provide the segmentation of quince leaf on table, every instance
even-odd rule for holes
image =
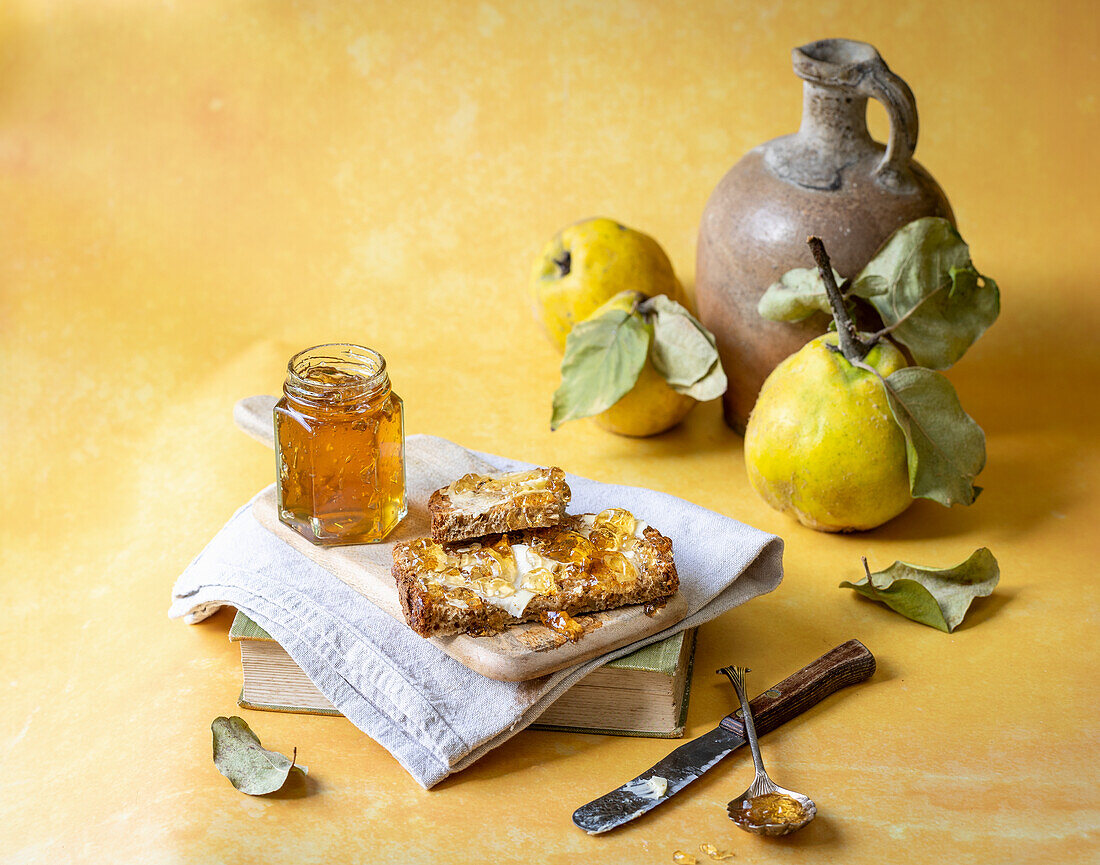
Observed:
[[[765,292],[758,303],[758,313],[771,321],[792,322],[802,321],[817,312],[831,314],[831,308],[822,276],[817,268],[795,268],[784,273],[778,282],[772,284]],[[866,298],[886,292],[886,284],[866,280],[861,284],[852,284],[844,297],[858,296]],[[843,277],[833,269],[834,279],[839,286],[843,283]]]
[[[624,309],[611,309],[603,314],[579,323],[569,332],[561,368],[562,380],[553,397],[551,429],[556,429],[564,422],[597,414],[609,408],[621,399],[635,384],[647,358],[651,337],[650,330],[641,318]]]
[[[972,504],[982,489],[972,482],[984,467],[986,459],[985,436],[981,428],[963,409],[952,385],[942,374],[920,367],[904,367],[882,379],[891,411],[905,437],[911,495],[917,497],[930,498],[946,506],[957,504]]]
[[[728,382],[719,360],[715,337],[681,304],[663,295],[659,295],[642,302],[638,309],[653,326],[654,334],[649,357],[655,368],[673,389],[698,401],[706,401],[717,397],[726,391]]]
[[[963,563],[947,568],[933,568],[897,561],[884,570],[872,574],[864,557],[865,578],[855,583],[843,580],[838,587],[852,589],[863,596],[882,603],[905,617],[945,632],[952,632],[963,620],[974,598],[989,596],[999,581],[999,565],[991,552],[984,547],[977,550]]]
[[[292,770],[296,769],[303,773],[309,772],[306,766],[295,766],[296,748],[293,756],[289,758],[278,752],[268,750],[261,747],[259,739],[244,720],[237,716],[228,717],[218,716],[211,724],[213,739],[213,761],[219,772],[229,779],[234,788],[249,795],[261,795],[277,791],[284,785]]]
[[[994,280],[979,273],[972,263],[968,246],[951,223],[941,217],[926,217],[909,223],[895,232],[853,281],[852,291],[859,296],[868,298],[892,336],[908,348],[917,364],[934,369],[947,369],[955,363],[998,317],[1000,305],[999,290]]]

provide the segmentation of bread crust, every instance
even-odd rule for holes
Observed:
[[[487,496],[484,506],[478,507],[474,496],[474,508],[456,509],[451,496],[452,485],[433,492],[428,503],[432,539],[442,543],[451,543],[523,529],[554,526],[561,523],[572,494],[564,479],[564,473],[559,467],[549,467],[538,471],[545,473],[548,484],[547,490],[535,496],[510,497],[494,503]],[[509,475],[468,475],[459,481],[467,479],[493,481]]]
[[[532,597],[520,617],[515,617],[500,607],[486,601],[468,588],[446,588],[425,579],[409,549],[410,544],[397,544],[393,550],[394,563],[392,571],[405,617],[412,630],[424,637],[465,633],[477,636],[496,633],[509,626],[539,620],[544,612],[564,612],[574,616],[633,604],[666,602],[680,587],[673,556],[671,540],[649,525],[642,533],[653,553],[652,559],[639,573],[633,585],[626,588],[614,583],[594,580],[588,572],[564,575],[558,581],[556,594],[537,594]],[[537,540],[545,528],[508,533],[510,543],[526,543]],[[562,527],[569,528],[578,525],[585,515],[566,517]],[[456,545],[444,545],[445,550]]]

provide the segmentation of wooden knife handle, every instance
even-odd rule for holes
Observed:
[[[853,639],[837,647],[767,691],[750,700],[755,725],[758,735],[762,735],[780,726],[843,687],[865,681],[873,675],[876,667],[874,656],[860,641]],[[740,709],[722,719],[720,726],[736,734],[745,736]]]

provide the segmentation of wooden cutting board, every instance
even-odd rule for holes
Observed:
[[[529,623],[515,626],[497,635],[483,638],[464,635],[429,638],[432,643],[454,659],[489,678],[506,681],[527,681],[582,662],[664,630],[682,620],[687,614],[686,602],[679,593],[652,616],[647,616],[640,604],[577,617],[587,633],[574,644],[540,624]],[[430,522],[426,504],[431,492],[453,479],[439,481],[437,449],[438,440],[412,435],[406,442],[409,514],[386,540],[379,544],[325,547],[315,545],[279,522],[275,489],[271,487],[254,502],[253,513],[259,523],[350,586],[396,620],[405,622],[390,569],[392,544],[427,535]],[[233,417],[244,432],[273,447],[272,409],[276,398],[258,395],[237,403]],[[471,453],[461,473],[489,468]]]

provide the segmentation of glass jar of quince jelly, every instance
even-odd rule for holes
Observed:
[[[307,349],[290,359],[282,398],[274,408],[279,516],[281,521],[314,543],[325,545],[370,543],[382,540],[406,514],[406,504],[402,400],[392,391],[384,357],[373,350],[352,344],[330,344]]]

